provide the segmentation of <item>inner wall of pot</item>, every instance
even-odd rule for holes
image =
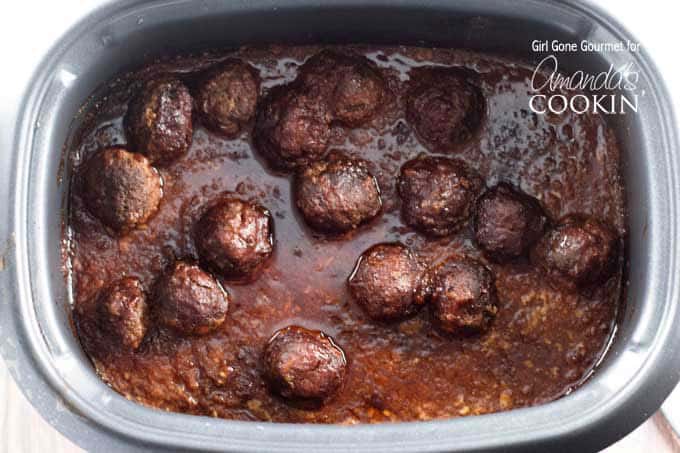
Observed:
[[[154,10],[114,18],[97,28],[96,32],[75,45],[75,52],[70,52],[59,65],[52,82],[64,84],[63,99],[54,99],[49,147],[54,152],[47,164],[56,181],[45,183],[45,205],[34,207],[44,213],[46,253],[51,269],[60,269],[62,262],[60,244],[66,206],[69,177],[63,145],[78,126],[78,119],[72,122],[80,107],[96,89],[122,72],[132,69],[157,56],[209,49],[235,47],[244,44],[370,43],[462,48],[516,58],[536,64],[544,55],[531,52],[531,41],[538,40],[579,41],[583,38],[608,40],[603,32],[592,28],[589,22],[578,16],[550,17],[551,23],[561,23],[560,29],[537,20],[528,20],[524,11],[517,11],[518,17],[502,17],[493,14],[493,2],[489,2],[487,13],[471,15],[468,11],[486,8],[482,5],[461,5],[459,10],[443,16],[438,9],[419,8],[335,7],[312,10],[292,7],[209,14],[202,11],[179,14],[168,6],[156,5]],[[644,151],[644,140],[637,115],[610,115],[606,119],[616,132],[624,157],[624,172],[629,210],[629,235],[626,246],[630,280],[626,298],[630,301],[639,300],[647,292],[649,244],[647,208],[651,200],[648,163]],[[69,289],[62,272],[54,272],[48,277],[51,293],[57,301],[52,313],[65,350],[69,349],[82,361],[87,361],[71,331],[69,309]],[[626,63],[627,55],[580,53],[559,55],[561,70],[568,73],[578,70],[594,73],[606,70],[610,64]],[[623,348],[641,313],[631,304],[624,304],[617,336],[610,353],[616,354]],[[606,358],[601,366],[608,366]]]

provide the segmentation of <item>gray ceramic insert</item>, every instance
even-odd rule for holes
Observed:
[[[61,271],[60,243],[67,175],[61,174],[62,149],[77,110],[98,85],[154,55],[254,43],[341,43],[352,42],[460,47],[536,60],[529,47],[532,39],[589,40],[599,42],[634,40],[621,26],[595,7],[575,1],[500,0],[380,1],[208,1],[162,0],[158,1],[91,2],[93,12],[63,35],[36,71],[22,102],[15,129],[0,131],[14,145],[2,151],[0,198],[8,218],[0,224],[4,263],[0,278],[0,348],[13,376],[33,405],[60,431],[89,451],[130,451],[167,448],[208,450],[292,452],[307,451],[506,451],[522,448],[581,451],[595,450],[625,435],[655,411],[677,382],[680,368],[678,294],[678,143],[669,98],[657,72],[645,53],[576,54],[560,59],[565,69],[595,72],[631,61],[641,69],[639,114],[610,117],[624,152],[630,231],[627,244],[630,284],[616,339],[594,376],[576,392],[550,404],[503,413],[441,421],[355,426],[296,425],[230,421],[162,412],[129,402],[105,385],[96,375],[74,337],[69,324],[67,286]]]

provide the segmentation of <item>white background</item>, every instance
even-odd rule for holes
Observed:
[[[34,67],[49,47],[60,35],[68,24],[72,23],[88,9],[88,2],[81,0],[20,0],[3,2],[0,20],[0,47],[3,64],[0,73],[0,133],[0,146],[4,149],[9,146],[7,131],[13,127],[7,119],[9,113],[16,108],[16,102]],[[669,88],[677,111],[680,104],[680,25],[680,6],[674,0],[598,0],[594,2],[608,11],[629,29],[655,61]],[[15,453],[50,451],[52,453],[78,451],[75,447],[43,422],[18,391],[0,359],[0,453],[8,451]],[[680,447],[660,446],[669,440],[663,437],[658,416],[653,422],[649,422],[607,452],[612,453],[640,451],[644,448],[657,452],[670,451],[680,451]],[[680,408],[680,391],[673,398]],[[680,409],[676,418],[680,421]]]

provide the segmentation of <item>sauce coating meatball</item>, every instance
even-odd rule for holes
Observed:
[[[156,282],[154,294],[156,317],[161,324],[185,335],[203,335],[215,330],[224,322],[229,306],[229,295],[217,280],[197,266],[183,261],[176,261]]]
[[[332,115],[327,102],[318,91],[303,89],[300,85],[291,84],[273,88],[263,102],[263,106],[259,110],[256,118],[254,140],[256,147],[273,169],[281,171],[291,170],[319,159],[325,154],[330,136]]]
[[[368,169],[368,163],[361,159],[352,158],[340,153],[331,153],[327,158],[313,163],[298,172],[294,183],[295,199],[296,205],[307,223],[312,229],[324,233],[343,233],[351,230],[377,216],[382,206],[379,187],[377,181]]]
[[[378,321],[390,321],[402,319],[414,313],[422,305],[422,300],[417,300],[416,295],[422,273],[422,267],[409,248],[400,243],[385,243],[375,245],[364,252],[359,259],[353,272],[348,280],[349,290],[354,300],[361,306],[371,319]]]
[[[427,147],[436,152],[453,152],[462,143],[470,139],[481,124],[485,110],[485,101],[480,89],[473,81],[475,77],[472,71],[458,68],[429,67],[431,68],[413,69],[410,73],[410,85],[407,92],[406,109],[406,119],[414,128],[419,138]]]
[[[477,173],[461,161],[438,156],[421,156],[407,162],[402,166],[398,182],[398,190],[402,203],[402,216],[406,224],[419,231],[430,236],[441,237],[453,234],[466,222],[472,213],[474,204],[483,186],[483,181]]]
[[[474,221],[475,239],[477,243],[486,253],[490,257],[497,261],[504,261],[523,255],[528,249],[541,235],[545,227],[547,219],[540,205],[537,200],[509,184],[505,183],[500,183],[483,194],[478,201]]]
[[[363,56],[352,56],[328,50],[324,50],[310,58],[301,68],[299,80],[307,86],[313,86],[327,93],[325,97],[329,100],[334,120],[346,126],[355,127],[362,125],[374,117],[382,104],[386,94],[386,86],[385,81],[373,63]]]
[[[259,94],[260,82],[258,74],[252,66],[236,59],[228,59],[215,68],[211,69],[203,78],[197,91],[195,97],[197,109],[207,127],[228,137],[234,137],[240,133],[242,129],[254,116]]]
[[[146,298],[139,280],[133,277],[124,277],[100,292],[95,302],[96,324],[99,330],[108,341],[112,342],[118,347],[134,350],[138,349],[147,331],[147,320],[148,314]]]
[[[575,214],[567,216],[560,221],[555,227],[547,231],[532,249],[530,256],[532,263],[540,266],[552,276],[560,280],[577,284],[579,286],[586,286],[604,282],[613,272],[618,256],[620,244],[619,236],[609,226],[598,220],[584,215]]]
[[[298,326],[289,326],[278,331],[273,335],[266,345],[263,356],[265,377],[273,390],[285,398],[316,404],[320,404],[331,398],[341,387],[346,376],[347,363],[345,355],[341,348],[335,344],[332,338],[322,332],[308,329]]]
[[[258,204],[227,196],[209,209],[197,222],[194,233],[195,242],[200,259],[209,267],[226,278],[238,279],[252,278],[258,269],[263,265],[273,252],[273,220],[268,210]]]
[[[439,328],[448,333],[459,336],[475,335],[487,331],[498,310],[498,303],[494,277],[491,271],[481,263],[470,259],[450,259],[428,271],[427,276],[423,279],[424,283],[419,290],[419,298],[430,303],[434,321]]]
[[[107,226],[118,232],[124,232],[147,222],[158,210],[162,196],[162,180],[160,175],[144,156],[129,152],[122,148],[112,147],[98,152],[84,164],[81,183],[83,201],[90,212]]]
[[[127,140],[132,145],[134,150],[145,155],[156,165],[164,165],[172,162],[185,154],[191,145],[193,132],[192,117],[192,98],[188,89],[181,81],[173,78],[162,78],[146,83],[142,89],[131,101],[124,119]]]

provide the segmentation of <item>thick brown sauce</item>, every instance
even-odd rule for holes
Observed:
[[[372,323],[349,297],[345,283],[362,251],[378,242],[399,240],[409,245],[426,264],[460,252],[479,258],[468,227],[451,239],[428,240],[401,224],[394,184],[401,163],[425,151],[403,118],[402,96],[410,67],[427,64],[465,65],[479,72],[488,107],[480,134],[457,154],[480,172],[489,186],[500,180],[511,181],[540,200],[553,220],[569,212],[587,212],[608,221],[623,235],[625,231],[619,152],[612,134],[601,117],[594,115],[539,116],[528,111],[530,67],[463,51],[395,47],[391,48],[353,47],[379,64],[392,92],[389,102],[369,126],[352,130],[335,127],[332,147],[345,149],[370,161],[383,191],[384,213],[378,220],[341,240],[326,240],[312,236],[291,207],[290,178],[267,172],[250,144],[249,131],[231,142],[211,134],[196,122],[193,144],[187,156],[161,172],[165,183],[161,209],[148,225],[121,238],[112,237],[83,207],[77,193],[71,193],[66,248],[71,267],[75,305],[87,304],[103,286],[125,274],[139,277],[148,290],[163,268],[177,257],[196,257],[190,231],[200,207],[222,192],[233,191],[260,200],[275,216],[276,250],[271,264],[256,282],[246,285],[224,284],[234,296],[227,320],[215,334],[186,339],[152,328],[139,351],[94,361],[98,373],[112,388],[134,401],[163,409],[235,419],[333,423],[347,423],[418,420],[486,413],[542,403],[561,397],[587,378],[605,349],[613,331],[620,294],[621,270],[607,284],[587,296],[551,287],[542,273],[523,262],[493,266],[500,298],[498,315],[490,331],[479,338],[451,339],[433,330],[426,309],[405,322],[388,325]],[[130,97],[144,80],[168,71],[182,74],[191,83],[191,73],[233,54],[257,66],[263,79],[263,90],[293,79],[299,65],[319,47],[271,47],[162,60],[117,80],[100,92],[85,110],[82,125],[75,134],[68,152],[74,172],[86,157],[104,146],[125,143],[121,119]],[[297,409],[269,393],[261,377],[260,357],[263,345],[275,330],[291,323],[320,329],[333,336],[346,352],[349,362],[348,380],[337,396],[319,410]]]

